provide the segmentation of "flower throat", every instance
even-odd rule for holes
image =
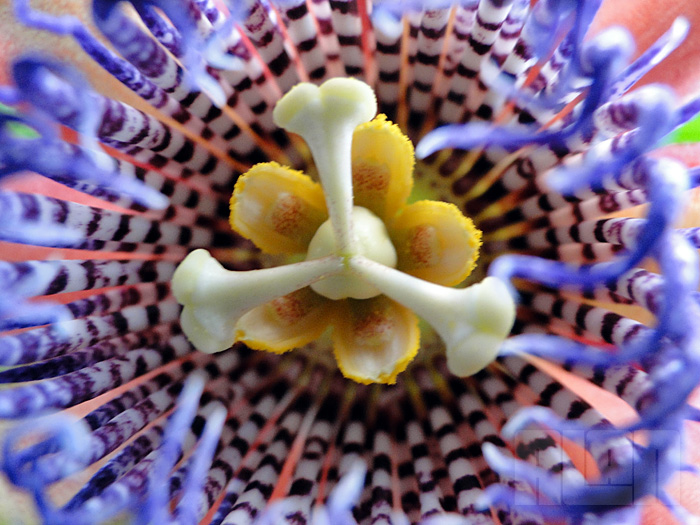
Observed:
[[[369,86],[355,79],[335,78],[318,87],[305,82],[294,87],[277,103],[273,115],[276,125],[302,137],[310,149],[318,174],[318,183],[305,174],[273,162],[257,164],[237,180],[231,200],[230,226],[266,253],[305,259],[301,262],[246,272],[228,272],[204,250],[193,251],[180,265],[173,278],[173,292],[184,308],[181,315],[183,329],[195,348],[208,353],[225,350],[238,340],[255,349],[281,353],[309,344],[331,329],[332,350],[342,374],[361,383],[392,383],[416,356],[420,345],[419,316],[433,328],[445,345],[450,372],[463,376],[474,374],[492,361],[514,322],[515,306],[503,282],[491,276],[467,288],[452,288],[463,282],[475,268],[482,235],[454,204],[425,200],[409,203],[415,162],[413,146],[399,128],[377,112],[376,97]]]

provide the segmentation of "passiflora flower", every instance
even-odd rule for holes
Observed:
[[[7,480],[2,501],[28,496],[30,502],[0,509],[12,521],[89,524],[121,519],[138,523],[364,523],[630,523],[693,519],[692,477],[678,477],[696,461],[687,445],[700,415],[691,398],[700,378],[699,233],[694,191],[700,182],[695,146],[668,145],[688,136],[699,111],[697,52],[699,11],[690,2],[573,0],[372,1],[368,0],[106,0],[55,2],[16,0],[0,5],[0,104],[0,384],[0,417],[6,423],[0,465]]]

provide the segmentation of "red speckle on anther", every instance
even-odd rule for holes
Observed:
[[[284,194],[279,197],[270,213],[270,217],[274,230],[281,235],[290,236],[296,232],[303,216],[303,204],[300,198],[291,194]]]

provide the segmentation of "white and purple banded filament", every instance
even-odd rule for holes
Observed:
[[[551,521],[637,523],[649,498],[657,498],[683,521],[690,516],[663,488],[684,465],[680,439],[685,421],[700,419],[687,400],[700,381],[699,227],[676,228],[689,192],[700,184],[700,171],[658,153],[665,137],[700,112],[699,99],[680,100],[668,85],[637,83],[696,30],[683,17],[660,29],[656,43],[635,56],[632,34],[617,26],[589,35],[589,27],[604,0],[465,0],[461,1],[319,0],[92,0],[95,35],[75,17],[49,15],[25,0],[14,0],[16,20],[7,21],[72,38],[90,59],[144,102],[139,107],[94,90],[80,72],[61,58],[35,53],[14,57],[8,68],[14,83],[0,87],[0,378],[0,419],[13,423],[4,438],[0,467],[10,481],[31,495],[44,523],[95,524],[129,512],[135,523],[291,524],[537,524]],[[179,325],[180,308],[169,289],[175,267],[193,248],[206,248],[229,269],[252,270],[270,262],[250,242],[229,230],[227,205],[236,179],[256,163],[270,160],[313,174],[313,161],[304,142],[276,127],[271,116],[277,100],[299,81],[319,84],[338,75],[356,77],[373,86],[379,108],[416,143],[418,185],[432,197],[456,204],[485,234],[477,275],[494,275],[510,283],[518,308],[516,324],[497,361],[471,378],[450,376],[438,339],[426,335],[418,358],[393,386],[356,384],[342,377],[332,361],[315,356],[329,350],[322,341],[281,357],[239,345],[213,356],[194,351]],[[602,412],[539,364],[543,358],[631,407],[639,417],[627,426],[615,426]],[[582,472],[575,450],[584,451],[598,473]],[[78,478],[81,488],[67,495],[59,488]]]

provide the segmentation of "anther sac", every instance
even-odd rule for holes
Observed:
[[[0,340],[0,417],[9,428],[2,438],[0,468],[14,489],[0,488],[0,515],[11,521],[92,524],[126,515],[135,523],[316,523],[636,523],[655,505],[689,523],[698,510],[674,494],[670,482],[685,466],[683,432],[695,432],[700,413],[689,404],[700,377],[698,354],[698,222],[691,212],[699,179],[695,147],[668,146],[698,113],[700,102],[687,94],[694,78],[697,9],[690,1],[538,0],[387,1],[355,0],[95,0],[89,3],[16,0],[0,5],[0,47],[5,82],[0,88]],[[646,21],[641,39],[627,29]],[[30,497],[26,507],[14,504],[20,492]]]

